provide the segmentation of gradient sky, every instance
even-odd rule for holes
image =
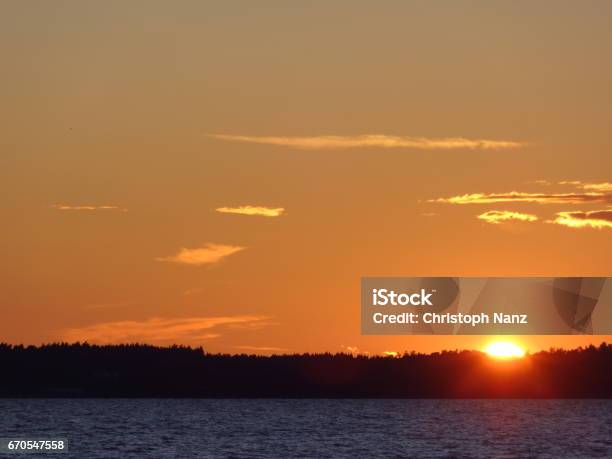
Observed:
[[[319,1],[41,2],[18,0],[0,4],[0,192],[3,216],[0,243],[0,342],[33,343],[76,339],[97,342],[139,341],[199,345],[213,352],[269,352],[340,351],[349,347],[370,352],[482,347],[489,337],[360,337],[359,284],[360,276],[609,276],[612,251],[612,164],[610,127],[612,123],[612,1]],[[607,337],[519,337],[531,350],[611,340]]]

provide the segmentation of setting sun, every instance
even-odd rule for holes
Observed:
[[[525,349],[514,343],[506,341],[498,341],[488,345],[483,351],[492,357],[503,359],[522,358],[526,353]]]

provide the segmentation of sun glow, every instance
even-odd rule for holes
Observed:
[[[526,352],[523,348],[516,344],[508,341],[499,341],[489,344],[484,350],[485,353],[492,357],[502,359],[512,359],[525,357],[524,356]]]

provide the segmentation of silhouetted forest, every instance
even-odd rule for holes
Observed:
[[[612,345],[604,344],[571,350],[552,350],[529,355],[522,359],[507,361],[495,360],[477,351],[450,351],[425,355],[412,353],[397,357],[371,357],[346,354],[314,354],[267,356],[206,354],[203,349],[176,346],[164,348],[145,345],[98,346],[86,344],[54,344],[37,347],[0,344],[0,396],[7,397],[253,397],[406,398],[612,398]]]

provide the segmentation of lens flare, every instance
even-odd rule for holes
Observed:
[[[492,357],[502,359],[511,359],[520,358],[524,357],[526,352],[523,348],[516,344],[511,342],[505,341],[498,341],[488,345],[483,351]]]

